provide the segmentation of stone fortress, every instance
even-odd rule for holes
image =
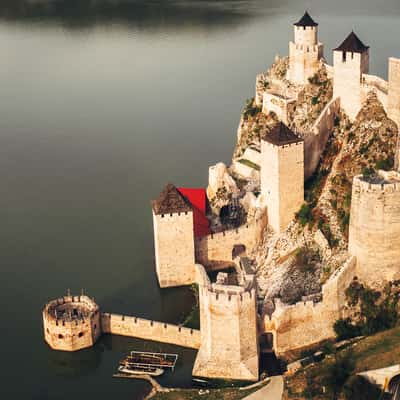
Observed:
[[[265,245],[266,234],[276,244],[295,223],[295,216],[304,202],[304,183],[316,170],[338,116],[343,113],[353,122],[370,92],[374,93],[382,104],[389,118],[400,127],[400,59],[389,58],[389,81],[369,74],[369,48],[352,32],[333,52],[333,66],[327,64],[323,57],[323,44],[318,41],[318,25],[307,12],[294,26],[294,41],[290,43],[287,69],[281,78],[270,77],[266,85],[265,74],[258,75],[254,103],[266,115],[273,115],[276,121],[271,128],[260,134],[260,145],[249,145],[235,158],[228,169],[222,162],[209,168],[209,185],[207,190],[178,188],[169,183],[152,204],[156,271],[160,288],[196,284],[199,289],[200,330],[132,317],[101,312],[96,304],[86,296],[66,296],[48,303],[43,310],[43,321],[46,341],[53,349],[71,351],[91,346],[102,332],[142,338],[198,349],[192,375],[203,377],[255,381],[259,379],[259,358],[261,347],[266,345],[279,356],[289,351],[303,348],[334,337],[333,323],[346,314],[345,290],[356,277],[373,287],[382,287],[386,282],[400,278],[400,263],[396,254],[400,243],[400,174],[396,171],[381,171],[371,180],[360,175],[353,179],[348,248],[345,259],[324,282],[318,295],[287,305],[277,297],[269,311],[263,307],[259,286],[259,272],[253,258]],[[322,67],[333,85],[333,95],[312,124],[301,132],[288,126],[302,90]],[[331,251],[324,235],[318,229],[314,238],[327,253]]]

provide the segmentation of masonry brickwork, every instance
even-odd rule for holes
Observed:
[[[193,375],[212,378],[237,379],[252,381],[258,380],[259,372],[257,317],[255,288],[246,289],[242,287],[235,286],[211,284],[203,267],[198,265],[197,277],[199,288],[199,293],[201,336],[201,345],[193,369]]]
[[[350,52],[335,50],[333,53],[334,67],[333,90],[333,98],[340,97],[341,108],[344,110],[351,120],[355,119],[362,105],[362,75],[369,73],[369,51],[367,50],[360,52]]]
[[[344,265],[337,270],[323,286],[322,291],[322,301],[315,303],[313,301],[301,302],[291,305],[285,305],[277,301],[275,310],[271,316],[265,315],[264,320],[263,332],[273,334],[273,348],[277,355],[283,355],[289,351],[298,349],[321,342],[325,340],[335,338],[335,333],[333,329],[333,325],[336,320],[342,317],[346,302],[345,297],[345,289],[349,286],[356,274],[356,261],[354,257],[350,257]]]
[[[194,242],[193,211],[168,214],[155,214],[153,210],[153,220],[156,266],[156,270],[159,283],[161,288],[168,287],[186,285],[193,283],[194,278],[195,252]]]
[[[101,313],[101,324],[103,333],[132,337],[177,345],[184,347],[198,349],[200,346],[200,331],[198,330],[146,319],[116,314]]]
[[[308,83],[308,78],[312,77],[318,70],[320,61],[323,56],[323,44],[318,42],[318,26],[298,26],[294,25],[294,42],[289,42],[289,67],[287,77],[289,80],[297,84],[304,84]]]
[[[356,176],[353,182],[349,235],[349,252],[357,258],[357,276],[363,281],[374,287],[382,288],[386,282],[400,278],[400,178],[393,182],[377,183],[369,183],[360,176]]]
[[[265,211],[256,221],[236,228],[198,238],[195,240],[196,258],[196,262],[205,266],[208,270],[225,268],[233,265],[232,249],[237,245],[244,245],[247,251],[252,251],[261,241],[264,230],[267,225],[267,217]]]
[[[262,139],[261,146],[262,157],[261,168],[261,192],[268,210],[268,223],[276,232],[280,232],[286,228],[293,219],[296,213],[300,208],[304,201],[304,145],[303,141],[282,145],[275,145]]]
[[[70,296],[68,295],[54,300],[46,304],[42,312],[44,335],[45,340],[52,349],[66,351],[75,351],[90,347],[95,343],[101,334],[101,324],[99,307],[93,300],[86,296]]]

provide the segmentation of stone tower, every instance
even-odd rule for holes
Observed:
[[[152,202],[156,266],[156,270],[159,283],[161,288],[192,284],[194,281],[195,250],[194,243],[194,231],[193,208],[189,201],[180,193],[174,185],[168,184],[157,199]]]
[[[389,85],[388,96],[388,117],[394,121],[397,125],[398,129],[398,139],[396,151],[395,164],[395,168],[398,169],[400,165],[399,161],[400,153],[400,59],[394,58],[389,58],[389,77],[388,81]]]
[[[356,257],[357,265],[357,276],[369,285],[381,289],[386,282],[400,278],[400,174],[396,172],[387,172],[379,171],[379,177],[369,180],[360,176],[356,176],[353,182],[349,236],[349,252]]]
[[[200,266],[203,276],[203,282],[199,281],[199,298],[200,310],[201,344],[195,362],[193,370],[193,376],[238,380],[257,381],[259,377],[259,354],[257,324],[256,294],[255,289],[221,284],[211,284],[205,274],[204,268]]]
[[[90,347],[95,343],[101,334],[101,328],[100,311],[98,306],[93,300],[86,296],[72,296],[68,295],[49,302],[45,306],[42,313],[44,333],[45,340],[52,349],[66,351],[75,351]]]
[[[298,22],[294,24],[294,42],[289,42],[289,65],[287,77],[288,80],[296,84],[304,84],[308,83],[308,78],[312,77],[318,70],[320,60],[323,56],[323,44],[318,41],[318,24],[310,16],[307,11],[302,18]]]
[[[304,201],[304,141],[293,133],[293,131],[280,121],[267,135],[266,133],[261,142],[261,193],[267,207],[268,219],[269,225],[277,232],[284,230],[293,219],[295,215],[299,210]]]
[[[362,98],[361,87],[363,74],[368,74],[369,70],[369,47],[364,45],[354,32],[351,32],[341,45],[334,50],[333,57],[334,64],[333,97],[340,97],[341,105],[342,110],[348,115],[351,120],[354,120],[361,107]]]

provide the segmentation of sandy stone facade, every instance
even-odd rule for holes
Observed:
[[[72,296],[68,295],[52,301],[46,304],[42,312],[44,335],[45,340],[52,349],[66,351],[75,351],[92,346],[97,340],[101,334],[101,328],[100,311],[98,306],[93,300],[86,296]]]
[[[308,78],[312,77],[318,70],[319,62],[323,56],[323,44],[318,42],[318,26],[298,26],[294,25],[294,42],[289,42],[289,67],[287,76],[288,80],[297,84],[304,84],[308,83]]]
[[[178,213],[156,215],[153,210],[153,219],[156,265],[157,276],[159,281],[160,287],[168,287],[186,285],[193,283],[195,259],[194,237],[193,226],[193,211]]]
[[[262,139],[261,146],[262,150],[261,179],[261,192],[266,204],[268,212],[268,223],[276,232],[280,232],[286,228],[299,210],[304,201],[304,143],[302,140],[295,143],[285,144],[274,144]]]
[[[198,264],[198,275],[201,334],[201,344],[193,370],[193,375],[212,378],[237,379],[252,381],[257,381],[259,376],[257,316],[256,305],[256,292],[254,287],[246,287],[227,285],[211,284],[203,267]]]
[[[298,349],[321,342],[328,339],[333,339],[335,336],[333,325],[335,321],[343,316],[343,311],[346,305],[345,294],[345,289],[349,286],[356,274],[356,260],[352,256],[342,267],[337,270],[323,286],[322,291],[322,301],[315,303],[312,301],[300,302],[293,305],[284,305],[278,301],[275,310],[271,316],[266,315],[264,319],[264,325],[263,329],[265,333],[272,333],[273,337],[273,348],[277,355],[284,355],[287,351]]]
[[[392,172],[393,173],[382,173],[382,182],[376,183],[370,183],[359,176],[355,177],[353,184],[349,236],[349,252],[357,258],[357,275],[360,279],[377,288],[381,288],[386,282],[400,278],[400,189],[400,174]]]
[[[146,319],[116,314],[102,313],[101,316],[101,324],[103,333],[139,338],[147,340],[151,340],[166,343],[174,344],[179,346],[197,349],[200,347],[200,331],[198,330]]]
[[[334,86],[333,98],[340,97],[341,108],[344,110],[351,120],[354,120],[360,110],[362,102],[362,75],[369,73],[369,51],[367,50],[361,53],[355,52],[348,52],[335,50],[333,54],[334,66],[334,76],[333,80]]]

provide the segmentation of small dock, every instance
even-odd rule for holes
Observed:
[[[159,368],[163,369],[168,368],[174,370],[178,358],[178,354],[162,353],[145,352],[135,351],[131,351],[129,355],[127,356],[126,361],[130,364],[134,366],[142,367],[149,368],[147,367]]]

